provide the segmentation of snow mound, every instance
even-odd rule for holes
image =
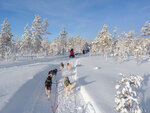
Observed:
[[[94,67],[94,71],[95,70],[101,69],[101,67]]]

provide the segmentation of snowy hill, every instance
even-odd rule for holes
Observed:
[[[61,113],[76,113],[74,112],[81,113],[115,113],[114,108],[114,97],[116,92],[115,88],[116,82],[121,79],[118,73],[122,73],[127,75],[134,74],[141,75],[144,79],[143,84],[139,92],[141,99],[141,104],[143,108],[148,113],[150,112],[150,110],[148,107],[150,104],[149,98],[150,99],[149,93],[150,85],[149,77],[150,73],[149,66],[149,61],[138,64],[133,60],[128,61],[119,63],[114,62],[114,60],[110,58],[106,61],[103,57],[97,56],[82,56],[77,58],[71,59],[65,56],[58,56],[56,57],[39,59],[32,61],[25,61],[13,63],[3,64],[0,65],[0,112],[3,113],[53,113],[52,107],[54,107],[56,112]],[[51,96],[50,100],[46,97],[44,89],[44,83],[47,76],[48,71],[55,68],[59,69],[59,66],[62,61],[66,65],[68,62],[72,64],[72,68],[71,71],[67,71],[66,66],[62,72],[58,72],[57,76],[53,78],[54,82],[58,81],[58,86],[53,83]],[[71,92],[68,97],[64,92],[64,86],[63,81],[65,76],[69,77],[71,82],[76,82],[76,85]]]

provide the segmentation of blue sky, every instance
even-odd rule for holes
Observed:
[[[20,38],[24,32],[24,27],[28,24],[31,26],[34,18],[36,14],[40,15],[42,19],[47,18],[50,25],[47,30],[53,34],[49,35],[49,39],[51,40],[58,36],[64,24],[65,27],[66,25],[66,30],[68,33],[68,37],[79,35],[80,35],[88,40],[92,40],[96,37],[99,30],[101,30],[104,24],[108,25],[109,31],[111,33],[112,33],[115,26],[118,28],[118,32],[120,33],[124,31],[127,32],[130,30],[135,30],[136,34],[140,34],[141,27],[143,27],[146,21],[150,21],[150,0],[0,0],[0,24],[2,24],[5,18],[8,18],[12,33],[14,34],[14,38],[18,35]]]

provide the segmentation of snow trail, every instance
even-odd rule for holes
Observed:
[[[54,108],[54,112],[56,113],[95,113],[93,109],[92,112],[91,111],[91,105],[88,103],[86,103],[81,93],[80,88],[81,87],[79,83],[77,75],[78,59],[74,58],[74,59],[73,59],[64,58],[49,62],[48,60],[47,64],[45,61],[40,63],[37,62],[32,64],[30,63],[25,65],[15,66],[9,67],[11,73],[12,69],[15,73],[15,69],[27,69],[27,71],[34,71],[35,67],[33,66],[42,66],[42,65],[46,66],[39,71],[35,72],[35,75],[26,77],[29,80],[21,86],[15,93],[2,109],[0,112],[3,113],[53,113],[53,106]],[[60,63],[62,62],[62,60],[65,65],[63,72],[58,72],[56,77],[52,78],[54,83],[58,82],[58,85],[56,89],[56,84],[52,84],[52,88],[50,100],[48,98],[45,93],[44,83],[47,77],[48,72],[53,69],[57,68],[59,71],[60,67]],[[69,96],[66,95],[64,91],[64,76],[68,76],[71,82],[72,83],[76,82],[76,85],[72,90],[69,95]],[[66,65],[68,63],[72,64],[72,69],[68,72]],[[24,70],[23,73],[27,72]],[[29,75],[31,73],[29,72],[28,72]],[[5,72],[5,70],[1,69]],[[18,73],[21,74],[21,73],[22,72]]]
[[[42,71],[41,72],[36,74],[34,78],[30,80],[21,87],[14,95],[10,100],[10,102],[3,108],[1,112],[4,113],[47,113],[51,112],[50,101],[48,101],[48,99],[45,94],[44,86],[44,82],[47,76],[48,71],[53,68],[58,66],[59,65],[50,64],[49,66]],[[54,94],[50,95],[53,96],[53,95]]]
[[[62,72],[62,76],[59,80],[58,89],[59,96],[58,97],[58,106],[57,113],[65,113],[63,112],[68,113],[91,113],[89,109],[89,107],[87,107],[87,105],[84,100],[81,93],[80,92],[80,87],[77,81],[77,71],[78,59],[72,59],[64,62],[65,66],[63,71]],[[68,76],[69,78],[71,83],[77,82],[76,83],[76,85],[72,90],[69,95],[69,96],[66,95],[64,91],[64,77],[65,77]],[[73,66],[72,67],[71,71],[68,71],[66,65],[68,63],[69,63]]]

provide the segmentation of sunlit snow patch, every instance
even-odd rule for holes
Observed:
[[[94,70],[97,70],[101,68],[102,67],[94,67]]]
[[[33,79],[33,77],[28,77],[27,80]]]

